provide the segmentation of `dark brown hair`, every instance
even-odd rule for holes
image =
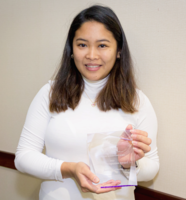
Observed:
[[[60,68],[54,80],[54,84],[52,86],[50,94],[50,103],[49,107],[51,112],[59,112],[67,110],[69,106],[69,108],[75,109],[79,102],[84,89],[84,82],[82,77],[80,73],[76,67],[73,59],[71,59],[71,54],[73,54],[73,48],[72,44],[75,33],[81,26],[84,22],[91,21],[96,21],[102,23],[108,31],[112,32],[112,33],[117,42],[117,48],[120,53],[120,59],[116,59],[115,64],[111,71],[107,82],[105,86],[98,95],[96,100],[98,106],[100,110],[105,111],[112,109],[117,109],[121,108],[124,112],[133,113],[137,111],[136,106],[137,100],[136,85],[133,72],[133,68],[130,54],[129,49],[125,35],[121,25],[116,15],[110,8],[96,5],[88,8],[79,13],[74,19],[70,27],[64,49]]]

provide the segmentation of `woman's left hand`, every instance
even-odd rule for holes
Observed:
[[[133,142],[132,140],[133,147],[135,154],[135,159],[136,161],[142,158],[143,156],[144,158],[145,153],[147,153],[151,150],[150,143],[151,145],[151,140],[152,139],[148,138],[148,133],[144,131],[135,129],[130,129],[130,132],[133,134],[131,135]],[[127,128],[130,126],[131,126],[130,124]]]
[[[149,152],[151,150],[150,143],[151,145],[151,140],[152,139],[148,138],[148,133],[144,131],[135,129],[132,128],[132,125],[128,125],[126,129],[126,130],[130,130],[131,134],[133,148],[135,155],[135,161],[136,161],[144,157],[145,153]],[[128,141],[125,141],[121,139],[118,143],[118,151],[122,151],[121,152],[126,149],[126,144],[127,146],[130,145],[126,143],[132,143]],[[118,159],[121,164],[124,160],[124,162],[129,159],[129,155],[128,155],[121,157],[122,156],[118,156]],[[121,165],[125,168],[129,168],[130,166],[130,164],[123,164]]]

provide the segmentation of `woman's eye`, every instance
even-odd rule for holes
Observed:
[[[107,46],[103,44],[102,44],[100,45],[99,46],[99,47],[104,48]]]
[[[84,44],[79,44],[78,46],[82,47],[86,47],[86,45]]]

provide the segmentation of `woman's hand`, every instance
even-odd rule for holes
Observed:
[[[74,177],[81,188],[82,192],[90,192],[97,193],[97,194],[109,192],[114,190],[121,189],[119,188],[101,188],[101,186],[115,186],[120,184],[122,182],[118,181],[110,180],[104,183],[95,185],[92,183],[99,183],[99,179],[96,175],[91,172],[89,167],[84,163],[82,162],[76,163],[64,162],[61,166],[61,170],[63,178],[67,178]]]
[[[129,168],[131,164],[129,164],[129,161],[131,161],[131,153],[127,153],[129,154],[122,156],[120,155],[124,154],[127,149],[132,145],[132,147],[134,151],[135,155],[135,160],[133,161],[136,161],[144,157],[145,153],[149,152],[151,149],[151,147],[149,145],[151,144],[151,140],[152,139],[148,138],[148,134],[147,132],[135,129],[136,130],[132,129],[132,125],[128,125],[126,129],[127,130],[129,130],[131,134],[132,142],[130,141],[126,141],[121,139],[118,143],[118,151],[119,151],[118,155],[118,159],[120,163],[127,163],[121,165],[125,168]]]

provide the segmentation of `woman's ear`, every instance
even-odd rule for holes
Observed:
[[[121,52],[119,50],[117,53],[117,58],[120,58]]]

